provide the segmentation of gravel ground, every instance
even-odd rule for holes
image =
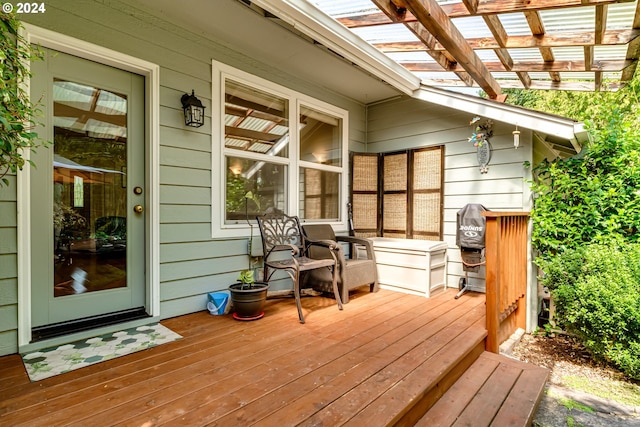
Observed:
[[[637,401],[640,396],[640,384],[627,379],[622,373],[593,359],[587,350],[575,340],[563,334],[546,337],[542,335],[525,334],[512,348],[511,357],[545,367],[551,371],[547,389],[534,420],[534,426],[547,427],[565,426],[606,427],[640,426],[640,407],[621,403],[607,394],[607,384],[626,384],[629,388],[628,394]],[[570,386],[568,378],[584,378],[591,384],[603,384],[601,389],[606,397],[599,397]]]

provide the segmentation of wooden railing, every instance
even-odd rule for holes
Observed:
[[[528,232],[529,212],[500,212],[488,211],[483,213],[486,218],[485,244],[486,272],[486,319],[488,334],[486,341],[486,350],[491,352],[498,353],[500,344],[515,332],[519,328],[526,329],[526,313]]]

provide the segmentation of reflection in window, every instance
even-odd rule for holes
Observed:
[[[289,89],[239,71],[220,63],[213,63],[214,82],[221,82],[221,86],[213,85],[219,92],[224,110],[219,113],[219,127],[224,141],[219,150],[214,150],[214,161],[224,165],[224,186],[212,182],[213,196],[225,199],[225,209],[213,209],[214,224],[213,235],[237,235],[236,229],[246,228],[244,195],[249,191],[260,198],[260,210],[252,201],[246,202],[250,219],[272,207],[279,209],[290,215],[296,215],[303,219],[338,222],[344,220],[346,160],[346,129],[349,125],[347,112]]]
[[[320,219],[337,221],[339,218],[339,202],[340,174],[336,173],[313,169],[306,169],[302,168],[300,172],[302,183],[301,187],[302,191],[300,205],[300,217],[307,220],[320,220]]]
[[[82,177],[78,176],[74,176],[74,207],[79,208],[84,207],[84,181]]]
[[[300,160],[329,165],[337,166],[341,166],[342,162],[341,130],[341,119],[329,115],[301,105],[300,112]]]
[[[233,81],[227,80],[225,84],[225,147],[233,149],[282,157],[288,157],[289,128],[288,123],[288,101],[284,99]]]
[[[54,297],[126,287],[126,222],[127,210],[126,177],[124,172],[127,162],[127,97],[107,90],[78,83],[56,79],[53,83],[54,130],[53,137],[53,176],[54,282]]]
[[[285,204],[286,173],[286,166],[262,161],[257,161],[235,157],[227,157],[226,213],[225,224],[245,222],[247,218],[253,221],[256,216],[273,207],[284,211]],[[252,192],[259,202],[259,207],[251,200],[246,200],[244,196],[248,191]]]

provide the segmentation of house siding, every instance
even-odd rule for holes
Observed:
[[[469,203],[481,203],[490,210],[509,211],[529,210],[529,187],[525,180],[529,177],[529,172],[522,164],[531,157],[530,133],[522,129],[520,149],[513,149],[512,125],[495,122],[493,128],[494,134],[490,141],[492,145],[492,155],[487,174],[480,174],[475,148],[468,140],[473,129],[469,124],[473,114],[422,102],[408,97],[402,98],[373,106],[368,109],[368,137],[367,152],[388,152],[423,147],[444,145],[444,186],[443,190],[444,216],[443,239],[448,243],[448,286],[457,287],[459,278],[464,276],[459,249],[455,244],[457,211]],[[473,288],[484,288],[483,269],[478,273],[469,273]]]
[[[89,1],[58,0],[47,3],[46,14],[21,16],[25,22],[160,65],[160,279],[161,319],[206,309],[206,292],[224,289],[235,280],[239,271],[247,266],[247,238],[212,239],[211,206],[225,201],[211,201],[211,74],[211,60],[220,61],[349,111],[349,150],[363,151],[366,138],[366,118],[364,106],[339,94],[257,61],[227,47],[222,39],[217,42],[186,31],[160,18],[136,9],[124,2],[115,1],[104,3]],[[16,179],[11,176],[9,188],[0,188],[0,355],[15,353],[18,349],[17,336],[18,321]],[[192,88],[206,107],[206,125],[196,129],[184,127],[180,97]],[[238,1],[232,0],[220,1],[220,7],[232,9],[229,13],[240,14],[248,27],[238,31],[252,32],[252,20],[261,19]],[[292,34],[281,28],[278,36],[295,38]],[[220,141],[213,141],[213,149],[219,149]],[[318,55],[331,55],[317,48]],[[225,13],[221,13],[217,18],[224,19]]]
[[[17,337],[15,331],[17,327],[17,312],[18,296],[17,273],[17,212],[16,177],[8,174],[5,178],[9,181],[9,186],[0,186],[0,354],[6,354],[13,353],[17,347]]]

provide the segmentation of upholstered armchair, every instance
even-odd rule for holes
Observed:
[[[348,303],[350,290],[363,286],[368,285],[372,293],[378,291],[377,271],[372,241],[365,239],[348,236],[336,236],[331,226],[327,224],[309,224],[302,227],[305,235],[308,239],[314,240],[335,241],[339,243],[333,252],[338,260],[338,289],[343,303]],[[332,277],[329,271],[316,270],[305,273],[302,277],[302,287],[308,287],[327,292],[332,292]],[[328,248],[314,247],[309,249],[309,257],[319,259],[332,258]],[[350,244],[349,257],[345,257],[344,249],[340,242]]]

